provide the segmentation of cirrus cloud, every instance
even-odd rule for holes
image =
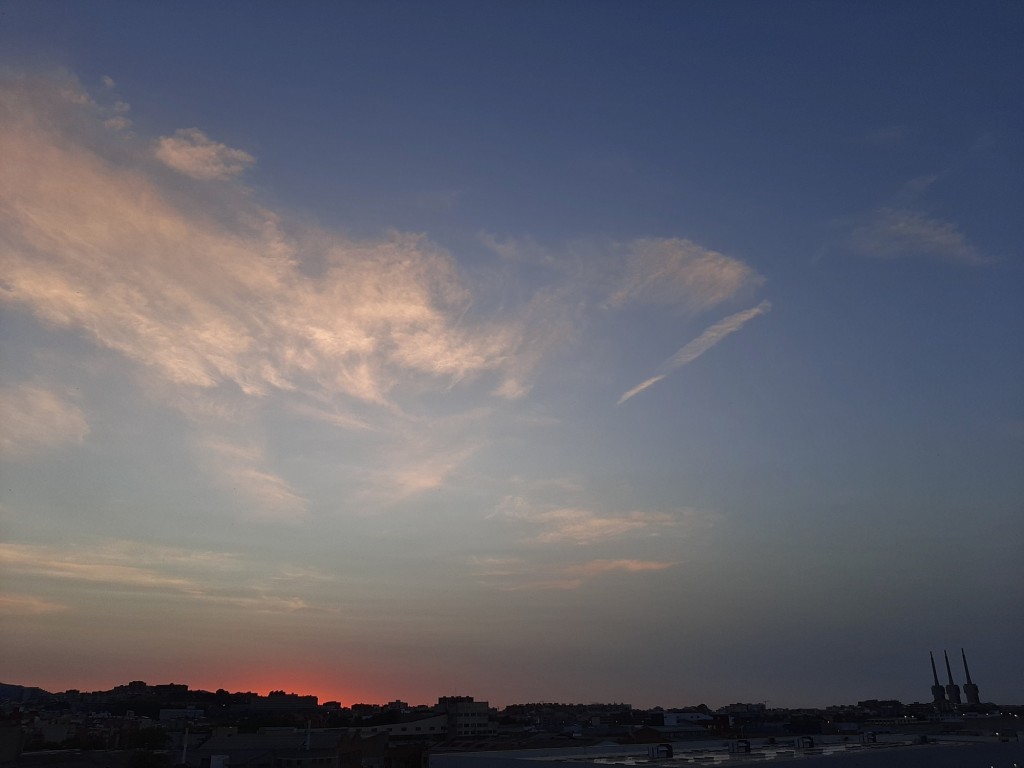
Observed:
[[[0,122],[0,150],[8,161],[0,185],[0,261],[6,273],[0,299],[27,308],[49,324],[79,330],[177,385],[206,388],[232,384],[251,396],[273,390],[304,391],[382,404],[403,375],[439,380],[445,386],[489,372],[514,369],[517,350],[522,349],[521,328],[509,323],[465,321],[472,300],[451,256],[419,235],[394,233],[380,240],[356,241],[322,231],[293,237],[273,212],[237,196],[191,205],[164,188],[139,157],[136,164],[117,162],[83,143],[53,112],[79,110],[83,102],[69,97],[67,87],[33,91],[7,82],[5,98],[19,118]],[[305,241],[316,240],[324,253],[324,269],[314,278],[299,269]],[[118,135],[107,137],[118,152],[126,150]]]
[[[979,266],[992,263],[992,259],[980,252],[959,229],[955,224],[932,217],[914,209],[883,207],[873,212],[864,223],[854,229],[849,235],[847,240],[849,247],[859,254],[880,259],[891,259],[916,257],[933,259],[970,266]]]
[[[676,307],[690,313],[702,312],[762,284],[764,279],[743,261],[703,247],[687,239],[671,238],[667,239],[641,239],[630,243],[625,272],[609,297],[608,303],[615,308],[631,302],[649,303]]]
[[[81,409],[50,388],[34,383],[24,383],[0,389],[0,420],[4,424],[0,434],[0,453],[10,456],[38,454],[48,449],[70,443],[82,443],[91,429]]]
[[[0,81],[0,152],[6,161],[0,184],[0,302],[29,313],[50,329],[74,334],[127,359],[148,393],[189,417],[203,469],[245,500],[248,519],[294,521],[307,515],[307,490],[287,477],[264,444],[259,416],[280,409],[366,436],[360,456],[343,470],[356,484],[352,498],[379,506],[442,487],[489,442],[485,429],[457,423],[459,413],[471,412],[485,402],[494,409],[528,395],[543,361],[582,335],[588,309],[653,303],[691,314],[707,310],[760,284],[763,280],[747,263],[681,239],[640,239],[624,244],[608,243],[592,269],[579,246],[564,262],[566,280],[545,288],[518,286],[509,305],[491,301],[480,272],[462,273],[453,255],[421,234],[397,232],[360,240],[279,214],[260,203],[238,177],[255,160],[191,127],[153,141],[109,126],[108,119],[129,109],[122,101],[101,109],[72,78],[27,78],[7,73]],[[604,539],[669,523],[640,512],[600,517],[568,505],[551,511],[542,538],[569,543]],[[424,395],[441,398],[457,387],[464,396],[439,419],[424,418]],[[65,408],[69,439],[83,439],[84,421]],[[165,172],[153,158],[183,173],[178,178]],[[549,259],[546,268],[563,269],[563,259]],[[514,241],[500,246],[513,253],[521,247]]]
[[[138,591],[199,602],[264,612],[290,612],[314,607],[311,601],[319,601],[321,610],[334,610],[317,595],[321,582],[330,582],[332,578],[311,569],[279,564],[274,566],[230,552],[199,551],[122,539],[84,541],[81,546],[49,546],[17,542],[0,543],[0,561],[10,581],[26,581],[37,587],[55,582],[65,582],[84,592],[105,594],[112,590]],[[32,613],[44,613],[65,607],[40,598],[11,596],[7,598],[8,606]]]
[[[109,116],[72,80],[8,75],[0,83],[0,153],[6,160],[0,180],[0,302],[29,311],[47,326],[77,333],[135,363],[149,390],[189,415],[206,434],[199,444],[221,446],[203,466],[233,486],[242,485],[285,520],[303,509],[302,496],[268,468],[261,452],[228,450],[219,424],[272,395],[290,395],[298,409],[341,425],[367,424],[367,407],[394,425],[404,417],[395,396],[447,390],[488,377],[481,394],[513,399],[528,393],[540,352],[551,343],[531,344],[530,335],[552,339],[549,325],[513,316],[487,318],[474,311],[473,297],[452,256],[419,234],[392,232],[376,239],[356,240],[306,224],[289,223],[256,201],[234,177],[252,158],[213,142],[194,128],[159,140],[156,155],[189,178],[174,181],[154,168],[148,145],[104,124]],[[16,410],[60,418],[70,439],[81,439],[87,429],[80,413],[35,396],[33,409]],[[404,477],[400,483],[415,490],[436,487],[438,480]],[[462,461],[470,452],[455,451],[450,462]],[[454,466],[450,463],[433,474],[441,478]],[[224,185],[200,184],[211,178],[223,179]]]
[[[523,561],[509,558],[475,558],[472,563],[478,567],[477,577],[483,583],[505,592],[548,590],[577,590],[594,579],[611,573],[634,574],[658,572],[677,566],[676,561],[637,559],[633,558],[595,559],[572,564],[541,567],[527,567]]]
[[[586,545],[621,537],[628,534],[653,534],[676,525],[680,522],[671,515],[657,512],[631,511],[623,514],[602,516],[588,509],[565,507],[553,508],[539,507],[518,496],[509,496],[504,498],[498,506],[497,513],[505,519],[523,522],[540,529],[539,533],[529,535],[527,542],[541,544],[567,544]]]

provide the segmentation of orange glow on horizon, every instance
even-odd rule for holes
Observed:
[[[284,672],[261,670],[252,674],[238,673],[221,676],[215,675],[205,675],[188,684],[190,688],[214,691],[220,688],[233,692],[250,692],[265,696],[271,692],[280,690],[302,696],[316,695],[320,704],[329,701],[340,701],[344,707],[356,703],[386,703],[389,699],[374,690],[372,686],[358,684],[340,685],[324,679],[322,675],[307,673]]]
[[[275,689],[302,696],[315,695],[320,704],[329,701],[339,701],[344,707],[357,703],[384,704],[397,698],[409,700],[405,695],[387,695],[362,681],[354,681],[350,684],[325,679],[323,675],[307,672],[259,670],[251,674],[227,669],[222,672],[170,673],[155,671],[151,674],[129,673],[121,676],[99,673],[76,679],[51,680],[35,678],[31,680],[8,680],[12,684],[40,687],[52,693],[60,693],[70,689],[85,692],[106,691],[140,679],[149,685],[184,684],[191,690],[202,690],[212,692],[222,688],[231,693],[252,693],[265,696]],[[434,702],[426,701],[409,701],[414,704]]]

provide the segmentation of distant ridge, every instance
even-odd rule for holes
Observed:
[[[10,684],[0,683],[0,701],[6,701],[25,702],[40,699],[52,698],[54,694],[37,687],[32,687]]]

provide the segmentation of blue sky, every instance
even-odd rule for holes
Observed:
[[[349,702],[465,693],[496,702],[622,700],[646,706],[767,700],[796,707],[875,697],[928,698],[927,650],[966,648],[984,699],[1021,700],[1024,385],[1021,238],[1022,7],[1017,3],[522,3],[174,4],[5,2],[1,19],[0,388],[2,463],[0,680],[56,688],[102,688],[131,679],[262,690],[284,687]]]

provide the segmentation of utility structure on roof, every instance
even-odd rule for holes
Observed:
[[[930,657],[934,683],[931,689],[934,704],[939,708],[944,708],[946,704],[946,698],[945,691],[939,682],[935,665],[933,653],[929,652]]]
[[[952,676],[951,669],[948,657],[948,653],[944,650],[945,663],[947,671],[948,683],[945,688],[947,698],[950,704],[957,705],[961,704],[961,694],[960,687],[954,683]]]
[[[964,650],[962,647],[961,651],[966,680],[963,688],[968,704],[980,704],[979,690],[977,685],[972,682]]]

